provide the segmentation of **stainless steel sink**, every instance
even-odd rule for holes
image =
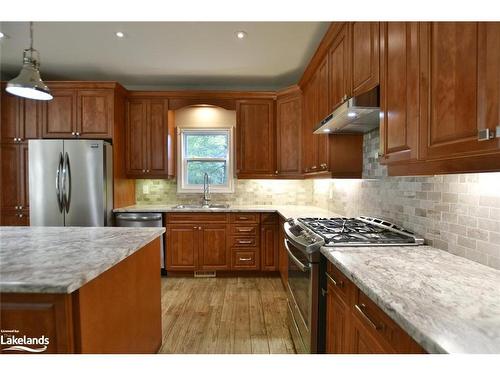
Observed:
[[[228,204],[215,203],[211,204],[207,205],[209,206],[203,206],[200,204],[181,204],[174,206],[173,205],[173,209],[180,209],[178,210],[187,209],[226,209],[230,207],[230,205]]]

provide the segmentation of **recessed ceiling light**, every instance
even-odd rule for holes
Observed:
[[[0,39],[4,38],[5,36],[5,34],[1,32],[0,33]]]
[[[125,35],[123,32],[119,31],[114,34],[119,38],[123,38]]]
[[[236,35],[238,39],[244,39],[247,35],[248,34],[244,31],[240,31],[236,32]]]

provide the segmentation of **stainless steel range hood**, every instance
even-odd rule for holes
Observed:
[[[379,88],[377,87],[368,92],[349,99],[338,107],[329,115],[318,124],[315,129],[314,134],[337,133],[366,133],[378,127],[380,119],[379,96]]]

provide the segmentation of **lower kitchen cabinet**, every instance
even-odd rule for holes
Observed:
[[[276,224],[261,224],[260,248],[261,256],[261,269],[264,271],[278,271],[278,233]]]
[[[425,352],[406,332],[361,291],[340,271],[332,263],[328,263],[327,268],[326,336],[326,354],[416,354]]]
[[[0,219],[0,225],[5,226],[29,226],[29,211],[25,210],[7,211],[3,209]]]
[[[198,227],[191,224],[169,224],[167,227],[167,260],[166,269],[174,271],[194,271],[198,262],[198,243],[197,239],[198,231]]]
[[[230,268],[230,257],[228,235],[229,231],[226,224],[204,224],[199,226],[198,241],[198,267],[203,270],[226,270]]]

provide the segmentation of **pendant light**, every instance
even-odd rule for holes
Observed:
[[[38,51],[33,48],[33,22],[30,22],[30,48],[23,51],[23,66],[18,76],[8,82],[6,89],[6,91],[14,95],[30,99],[41,100],[50,100],[53,98],[48,87],[41,79],[39,70],[40,60]]]

